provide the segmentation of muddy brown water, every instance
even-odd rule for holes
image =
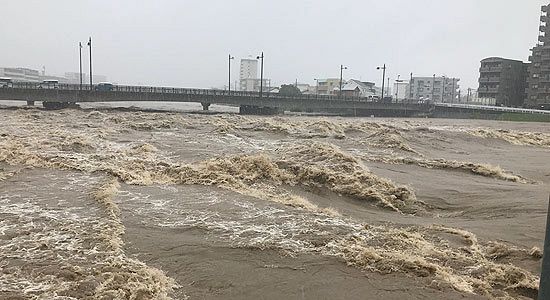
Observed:
[[[0,111],[0,299],[429,299],[533,298],[536,293],[550,178],[550,128],[547,124],[462,120],[349,118],[285,116],[269,117],[245,117],[233,114],[199,115],[182,112],[119,111],[114,109],[49,111],[19,108]]]

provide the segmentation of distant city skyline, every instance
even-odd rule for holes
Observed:
[[[11,67],[24,67],[41,70],[44,65],[48,73],[61,76],[67,72],[78,72],[78,42],[85,43],[90,35],[94,41],[94,73],[105,74],[111,81],[123,84],[142,84],[209,88],[225,86],[227,81],[227,54],[234,55],[232,78],[239,78],[239,62],[241,58],[255,57],[265,51],[265,77],[272,79],[272,86],[296,82],[314,84],[314,78],[337,78],[340,64],[348,66],[343,78],[375,82],[377,86],[381,85],[382,75],[375,68],[385,63],[388,67],[388,76],[394,81],[399,73],[405,79],[411,72],[416,76],[442,76],[461,78],[462,89],[477,88],[480,60],[489,57],[501,57],[526,61],[537,38],[539,23],[540,7],[550,1],[526,1],[466,0],[461,2],[420,0],[416,1],[396,0],[379,3],[365,3],[357,1],[250,1],[229,1],[214,0],[207,3],[187,1],[141,1],[138,6],[132,1],[31,1],[3,2],[3,15],[0,19],[0,34],[4,38],[0,66]],[[88,72],[88,54],[86,46],[83,50],[84,72]]]

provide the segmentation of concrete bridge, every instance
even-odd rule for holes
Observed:
[[[107,87],[95,86],[91,89],[89,85],[84,85],[81,90],[79,85],[65,84],[44,87],[37,83],[17,82],[8,87],[0,88],[0,100],[22,100],[33,106],[35,101],[41,101],[44,107],[50,109],[58,109],[66,107],[73,103],[96,102],[142,101],[159,102],[192,102],[201,103],[204,110],[208,110],[211,104],[238,106],[241,114],[274,115],[285,111],[326,113],[330,114],[354,116],[403,117],[426,116],[430,117],[498,119],[504,115],[534,115],[540,120],[550,120],[550,111],[530,109],[443,103],[428,103],[412,100],[401,100],[397,102],[386,102],[369,100],[362,97],[343,97],[324,95],[312,95],[306,94],[291,96],[287,96],[275,93],[265,93],[261,95],[257,92],[230,91],[207,89],[199,89],[116,85]]]
[[[43,88],[37,83],[14,83],[11,87],[0,88],[0,100],[22,100],[33,106],[35,101],[42,101],[44,108],[56,109],[67,107],[72,103],[98,102],[139,101],[174,102],[194,102],[201,103],[204,110],[208,110],[211,104],[238,106],[241,114],[276,114],[285,111],[310,112],[318,112],[342,115],[381,116],[418,116],[429,115],[434,108],[434,105],[412,101],[396,103],[389,103],[377,102],[360,97],[342,97],[323,95],[304,95],[287,96],[274,93],[266,93],[235,91],[162,87],[130,86],[115,85],[102,90],[102,86],[95,86],[92,90],[88,84],[80,90],[80,85],[60,84],[53,87]]]

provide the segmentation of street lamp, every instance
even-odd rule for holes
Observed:
[[[318,93],[319,83],[319,79],[318,78],[314,78],[314,79],[316,82],[316,95],[320,94]]]
[[[432,100],[435,104],[434,94],[435,82],[436,75],[434,74],[433,73],[432,89],[431,102]]]
[[[442,76],[442,86],[441,101],[443,103],[445,102],[444,99],[445,86],[446,82],[446,77],[444,76]]]
[[[90,91],[94,90],[93,89],[92,72],[92,40],[90,36],[87,44],[89,47],[89,62],[90,80]]]
[[[385,78],[386,66],[384,63],[383,67],[377,67],[377,71],[378,70],[382,69],[383,71],[382,83],[382,87],[381,100],[385,99],[384,98],[384,90]]]
[[[264,59],[264,55],[263,51],[262,51],[260,56],[257,56],[257,59],[261,59],[261,70],[260,87],[259,98],[262,98],[263,86],[263,71]]]
[[[451,103],[453,103],[455,99],[455,78],[452,78],[452,92]],[[459,93],[459,101],[457,102],[460,102],[460,90]]]
[[[229,54],[228,59],[228,91],[230,94],[231,90],[231,60],[232,60],[235,58]]]
[[[83,83],[82,66],[82,49],[83,47],[81,42],[79,42],[79,72],[80,84],[79,89],[81,92]]]
[[[399,96],[398,92],[399,94],[399,83],[403,82],[403,80],[400,80],[400,75],[398,74],[396,82],[396,101],[400,100],[399,99],[398,96]]]
[[[348,69],[348,68],[342,65],[341,64],[340,73],[340,77],[339,92],[339,96],[342,97],[342,87],[343,75],[343,71],[344,69]]]
[[[410,76],[409,86],[410,92],[410,100],[414,99],[413,98],[412,86],[413,82],[413,74],[411,71]]]

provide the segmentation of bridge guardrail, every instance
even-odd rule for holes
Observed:
[[[491,111],[508,112],[513,113],[520,113],[541,114],[550,114],[550,111],[531,109],[518,108],[493,106],[481,105],[464,104],[454,103],[437,103],[434,105],[441,107],[459,108],[470,109],[484,110]]]
[[[260,92],[240,91],[234,91],[207,89],[181,88],[167,87],[141,86],[119,85],[114,85],[107,91],[96,90],[98,85],[83,84],[81,87],[79,84],[62,84],[56,84],[55,89],[59,90],[80,92],[79,91],[109,92],[147,93],[162,93],[167,94],[212,96],[245,97],[260,97]],[[373,102],[389,104],[409,104],[420,105],[424,104],[427,106],[431,105],[430,103],[418,101],[419,100],[381,101],[364,97],[350,96],[342,96],[310,94],[290,95],[282,95],[277,93],[263,92],[261,98],[272,100],[295,99],[299,100],[336,101],[365,102]],[[21,89],[41,89],[41,84],[38,82],[14,82],[12,88]],[[51,87],[46,89],[52,89]]]

